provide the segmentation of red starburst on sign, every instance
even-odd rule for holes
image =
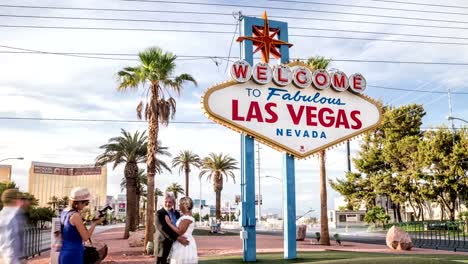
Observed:
[[[270,28],[269,25],[266,10],[263,15],[264,23],[264,27],[253,25],[253,36],[242,36],[237,39],[238,42],[241,42],[245,40],[251,40],[256,48],[253,52],[254,54],[261,49],[262,55],[262,60],[267,63],[269,62],[270,54],[278,60],[281,56],[279,49],[281,45],[288,45],[288,47],[294,46],[291,44],[280,40],[275,38],[281,30],[277,28]]]

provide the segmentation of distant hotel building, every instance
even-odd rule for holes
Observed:
[[[10,165],[0,165],[0,182],[7,182],[11,181],[11,176],[12,166]]]
[[[48,206],[51,197],[54,196],[61,198],[65,196],[69,196],[71,189],[77,186],[83,186],[88,188],[94,198],[90,201],[90,209],[99,208],[105,206],[106,202],[107,186],[107,167],[97,167],[93,164],[72,165],[68,164],[62,164],[38,162],[32,162],[29,174],[29,192],[35,196],[39,201],[39,206]]]

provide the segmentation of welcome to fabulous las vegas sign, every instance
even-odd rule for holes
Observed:
[[[238,61],[233,63],[230,69],[232,80],[214,86],[208,89],[203,97],[202,107],[207,117],[227,127],[239,132],[243,132],[268,145],[291,154],[299,158],[303,158],[340,143],[379,126],[382,120],[381,105],[363,94],[366,89],[366,79],[359,73],[353,74],[348,77],[344,72],[336,71],[331,73],[324,70],[316,70],[299,61],[286,65],[280,64],[272,67],[264,61],[251,66],[247,61]]]

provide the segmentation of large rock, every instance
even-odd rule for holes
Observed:
[[[298,225],[296,229],[296,240],[299,241],[304,241],[306,236],[306,232],[307,226],[305,225]]]
[[[143,247],[144,245],[144,230],[139,230],[141,231],[138,231],[131,233],[128,239],[129,246],[132,247]]]
[[[395,226],[392,226],[388,231],[386,237],[386,243],[389,248],[397,250],[410,250],[413,246],[411,238],[407,232],[400,228]]]

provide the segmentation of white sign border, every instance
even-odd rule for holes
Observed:
[[[232,79],[230,80],[213,86],[207,89],[202,97],[202,110],[207,118],[230,129],[240,133],[243,132],[252,137],[256,140],[277,150],[282,152],[286,152],[300,159],[303,159],[313,155],[319,152],[333,147],[347,140],[358,136],[364,133],[372,130],[380,126],[383,118],[382,105],[381,103],[365,95],[353,93],[348,89],[342,93],[348,92],[353,94],[353,96],[358,96],[376,106],[379,111],[379,119],[375,124],[351,134],[333,141],[318,148],[303,153],[274,141],[248,128],[242,126],[213,112],[210,108],[208,103],[210,95],[216,91],[221,90],[230,86],[240,83]],[[299,61],[297,61],[286,65],[291,67],[296,66],[303,66],[309,68],[312,72],[313,70],[304,63]],[[310,87],[309,89],[314,89],[316,88]]]

